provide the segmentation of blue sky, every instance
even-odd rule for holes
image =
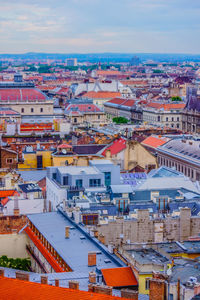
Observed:
[[[96,52],[122,52],[135,53],[139,52],[150,53],[189,53],[200,54],[200,0],[39,0],[0,0],[0,53],[48,52],[70,53],[71,52],[83,53]]]

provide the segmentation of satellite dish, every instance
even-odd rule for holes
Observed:
[[[67,153],[66,149],[62,149],[62,153],[65,154]]]
[[[171,268],[170,267],[167,271],[167,275],[170,276],[171,276],[172,272]]]

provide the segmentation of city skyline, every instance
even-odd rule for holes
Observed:
[[[175,53],[200,54],[200,41],[196,38],[200,32],[200,22],[199,18],[200,8],[200,2],[195,0],[189,2],[185,0],[167,1],[160,0],[156,1],[152,0],[143,0],[138,2],[131,0],[126,0],[118,2],[111,0],[106,1],[76,0],[69,0],[67,3],[61,0],[57,2],[50,0],[44,2],[34,1],[27,1],[21,0],[17,2],[10,0],[6,2],[1,1],[0,24],[0,36],[1,42],[0,53],[21,53],[32,52],[65,53],[96,53],[100,52],[149,53]]]

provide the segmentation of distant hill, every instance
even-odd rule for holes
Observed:
[[[90,53],[86,54],[74,53],[65,54],[55,53],[40,53],[28,52],[30,53],[18,54],[0,54],[0,59],[4,59],[8,58],[27,60],[44,60],[49,59],[64,60],[67,58],[77,58],[79,62],[87,61],[92,63],[99,62],[105,63],[112,62],[128,62],[134,56],[139,57],[142,62],[149,60],[153,60],[159,62],[178,62],[189,61],[200,62],[200,55],[184,54],[166,54],[144,53]]]

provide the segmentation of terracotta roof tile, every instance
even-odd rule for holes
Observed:
[[[0,198],[10,197],[18,194],[19,193],[15,190],[0,190]]]
[[[151,136],[148,137],[144,140],[143,140],[141,144],[145,146],[152,147],[152,148],[156,148],[166,143],[168,141],[167,139]]]
[[[0,278],[0,295],[1,300],[14,300],[18,299],[23,300],[36,300],[34,299],[41,300],[61,300],[59,299],[66,300],[119,300],[123,298],[106,295],[93,293],[84,291],[68,289],[68,288],[57,287],[48,285],[14,279],[3,277],[5,278]]]
[[[117,97],[121,97],[121,93],[119,92],[115,92],[103,91],[93,92],[95,91],[91,91],[86,93],[83,95],[83,98],[87,97],[88,98],[104,99],[109,99]]]
[[[106,151],[109,150],[111,151],[111,155],[115,155],[117,154],[126,148],[126,141],[122,138],[118,139],[116,139],[110,146],[103,151],[102,155],[104,156],[106,155]]]
[[[120,287],[133,286],[137,286],[138,284],[138,283],[134,274],[131,268],[129,267],[121,267],[123,268],[119,268],[103,269],[101,270],[102,272],[103,277],[105,281],[106,285],[113,287]]]

